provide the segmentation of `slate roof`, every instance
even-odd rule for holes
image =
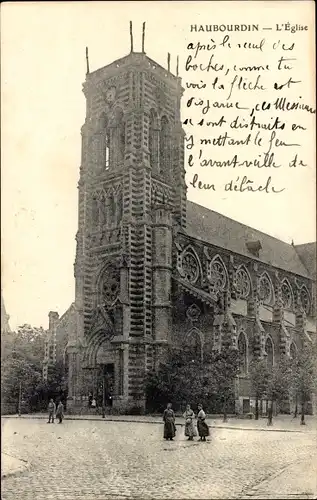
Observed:
[[[316,258],[317,260],[316,251],[316,242],[312,242],[312,243],[303,244],[299,245],[295,245],[295,248],[301,260],[305,266],[305,267],[308,271],[311,277],[316,280],[316,263],[317,265]]]
[[[264,233],[188,200],[187,203],[187,224],[186,233],[190,236],[216,246],[250,258],[304,277],[311,277],[311,273],[306,269],[304,264],[296,250],[296,247]],[[245,242],[258,240],[261,242],[262,249],[260,250],[258,258],[248,251]]]

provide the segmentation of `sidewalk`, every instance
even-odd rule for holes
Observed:
[[[316,416],[305,416],[306,425],[300,426],[300,417],[294,419],[289,415],[274,417],[272,426],[267,426],[267,418],[261,418],[257,421],[237,418],[235,417],[229,418],[227,422],[223,422],[222,418],[214,418],[211,416],[207,416],[207,421],[210,428],[232,429],[239,430],[266,431],[291,432],[309,432],[316,433],[317,427],[317,420]],[[103,419],[101,415],[66,415],[65,420],[101,421],[133,422],[138,423],[159,424],[163,424],[162,417],[146,415],[142,416],[122,415],[107,415]],[[36,419],[47,419],[47,415],[43,413],[25,414],[20,417],[17,415],[5,415],[1,418]],[[176,425],[180,426],[184,426],[184,419],[181,417],[176,417]]]
[[[24,461],[2,452],[1,455],[1,478],[7,477],[14,474],[27,470],[28,466],[27,462]]]

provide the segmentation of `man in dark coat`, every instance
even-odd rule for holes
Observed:
[[[49,419],[47,423],[51,423],[51,419],[53,424],[54,422],[56,408],[56,406],[52,398],[51,398],[48,406],[49,418]]]
[[[64,417],[64,407],[61,401],[60,401],[57,407],[56,414],[56,416],[59,420],[58,424],[59,423],[61,424]]]

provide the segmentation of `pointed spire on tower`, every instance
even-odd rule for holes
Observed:
[[[167,55],[167,60],[168,70],[170,73],[170,61],[171,55],[169,52]]]
[[[176,76],[180,75],[179,74],[179,57],[177,54],[176,72]]]
[[[144,47],[145,41],[145,22],[143,22],[142,35],[142,53],[145,53]]]
[[[133,50],[133,36],[132,25],[132,21],[130,21],[130,51],[132,54]]]

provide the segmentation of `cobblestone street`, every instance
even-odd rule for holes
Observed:
[[[167,442],[162,439],[163,426],[158,424],[100,421],[85,421],[65,420],[62,425],[47,425],[46,420],[24,419],[2,419],[2,453],[13,459],[21,459],[28,468],[2,480],[2,500],[49,500],[94,500],[136,498],[143,499],[160,499],[262,498],[287,498],[287,494],[294,498],[316,498],[315,479],[309,481],[309,472],[316,465],[315,436],[313,432],[261,432],[221,428],[211,429],[210,441],[203,443],[186,441],[183,427],[178,426],[175,441]],[[300,480],[308,482],[290,487],[289,477],[284,472],[290,469],[289,475],[296,478],[296,467],[301,467]],[[269,491],[271,478],[274,483],[275,497]]]

